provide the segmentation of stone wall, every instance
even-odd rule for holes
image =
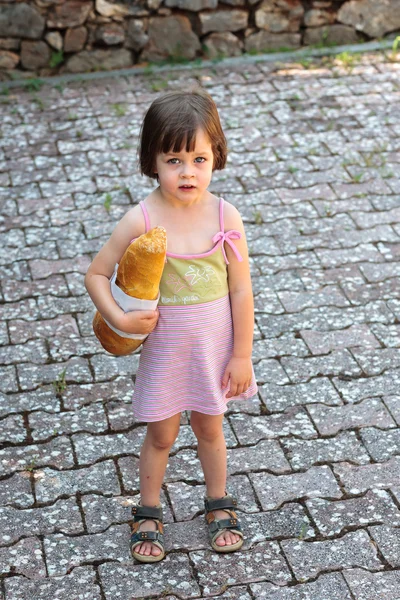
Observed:
[[[400,30],[400,0],[147,0],[0,0],[0,78],[15,71],[32,72],[43,76],[63,72],[81,72],[129,67],[135,64],[168,60],[190,60],[199,57],[212,58],[295,48],[305,45],[322,45],[345,44],[381,37]]]

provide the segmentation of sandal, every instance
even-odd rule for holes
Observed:
[[[241,528],[241,526],[236,513],[233,509],[237,507],[237,501],[230,496],[225,496],[222,498],[213,500],[211,499],[205,498],[205,517],[208,525],[208,529],[211,545],[214,550],[219,553],[226,553],[233,552],[241,548],[243,544],[243,534]],[[218,546],[215,542],[219,535],[228,530],[240,536],[240,540],[234,544],[226,546]],[[230,518],[220,520],[216,518],[213,512],[215,510],[225,510],[230,516]]]
[[[132,513],[134,520],[132,527],[132,534],[130,542],[131,555],[139,562],[148,563],[157,562],[163,559],[165,555],[164,538],[164,530],[162,520],[162,507],[152,507],[136,505],[132,507]],[[152,555],[143,555],[135,552],[135,548],[142,543],[142,542],[150,541],[161,550],[160,554],[156,556]],[[157,531],[139,531],[140,525],[145,521],[149,519],[155,521]]]

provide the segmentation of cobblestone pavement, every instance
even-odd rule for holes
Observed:
[[[0,600],[108,600],[140,598],[191,599],[216,596],[221,600],[398,600],[400,579],[400,284],[400,64],[380,54],[299,64],[258,63],[138,75],[33,88],[1,96],[2,130],[0,158],[2,314],[1,321],[0,471],[1,575]],[[163,492],[168,558],[156,565],[134,565],[128,552],[130,507],[138,493],[138,457],[145,427],[132,419],[130,401],[138,356],[115,358],[104,353],[90,330],[93,308],[83,286],[83,276],[93,256],[130,205],[145,197],[153,184],[137,175],[135,150],[142,114],[159,91],[198,80],[208,88],[218,103],[229,142],[231,159],[225,172],[215,174],[211,189],[237,205],[244,217],[251,254],[256,310],[254,359],[260,397],[247,404],[231,404],[225,424],[229,461],[229,489],[239,497],[247,540],[241,553],[221,557],[210,553],[202,512],[204,485],[187,414],[170,459]]]

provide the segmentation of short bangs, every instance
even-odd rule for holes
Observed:
[[[188,152],[192,152],[195,147],[197,129],[201,128],[209,138],[212,148],[214,160],[213,165],[213,170],[220,170],[225,167],[227,155],[227,145],[216,106],[210,95],[200,88],[190,91],[180,91],[167,93],[154,101],[146,113],[141,130],[139,156],[141,173],[152,178],[156,178],[155,165],[157,155],[161,153],[175,152],[177,153],[184,149]]]

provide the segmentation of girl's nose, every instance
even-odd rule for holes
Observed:
[[[183,177],[191,177],[193,176],[192,167],[191,165],[184,165],[183,163],[182,167],[181,174]]]

